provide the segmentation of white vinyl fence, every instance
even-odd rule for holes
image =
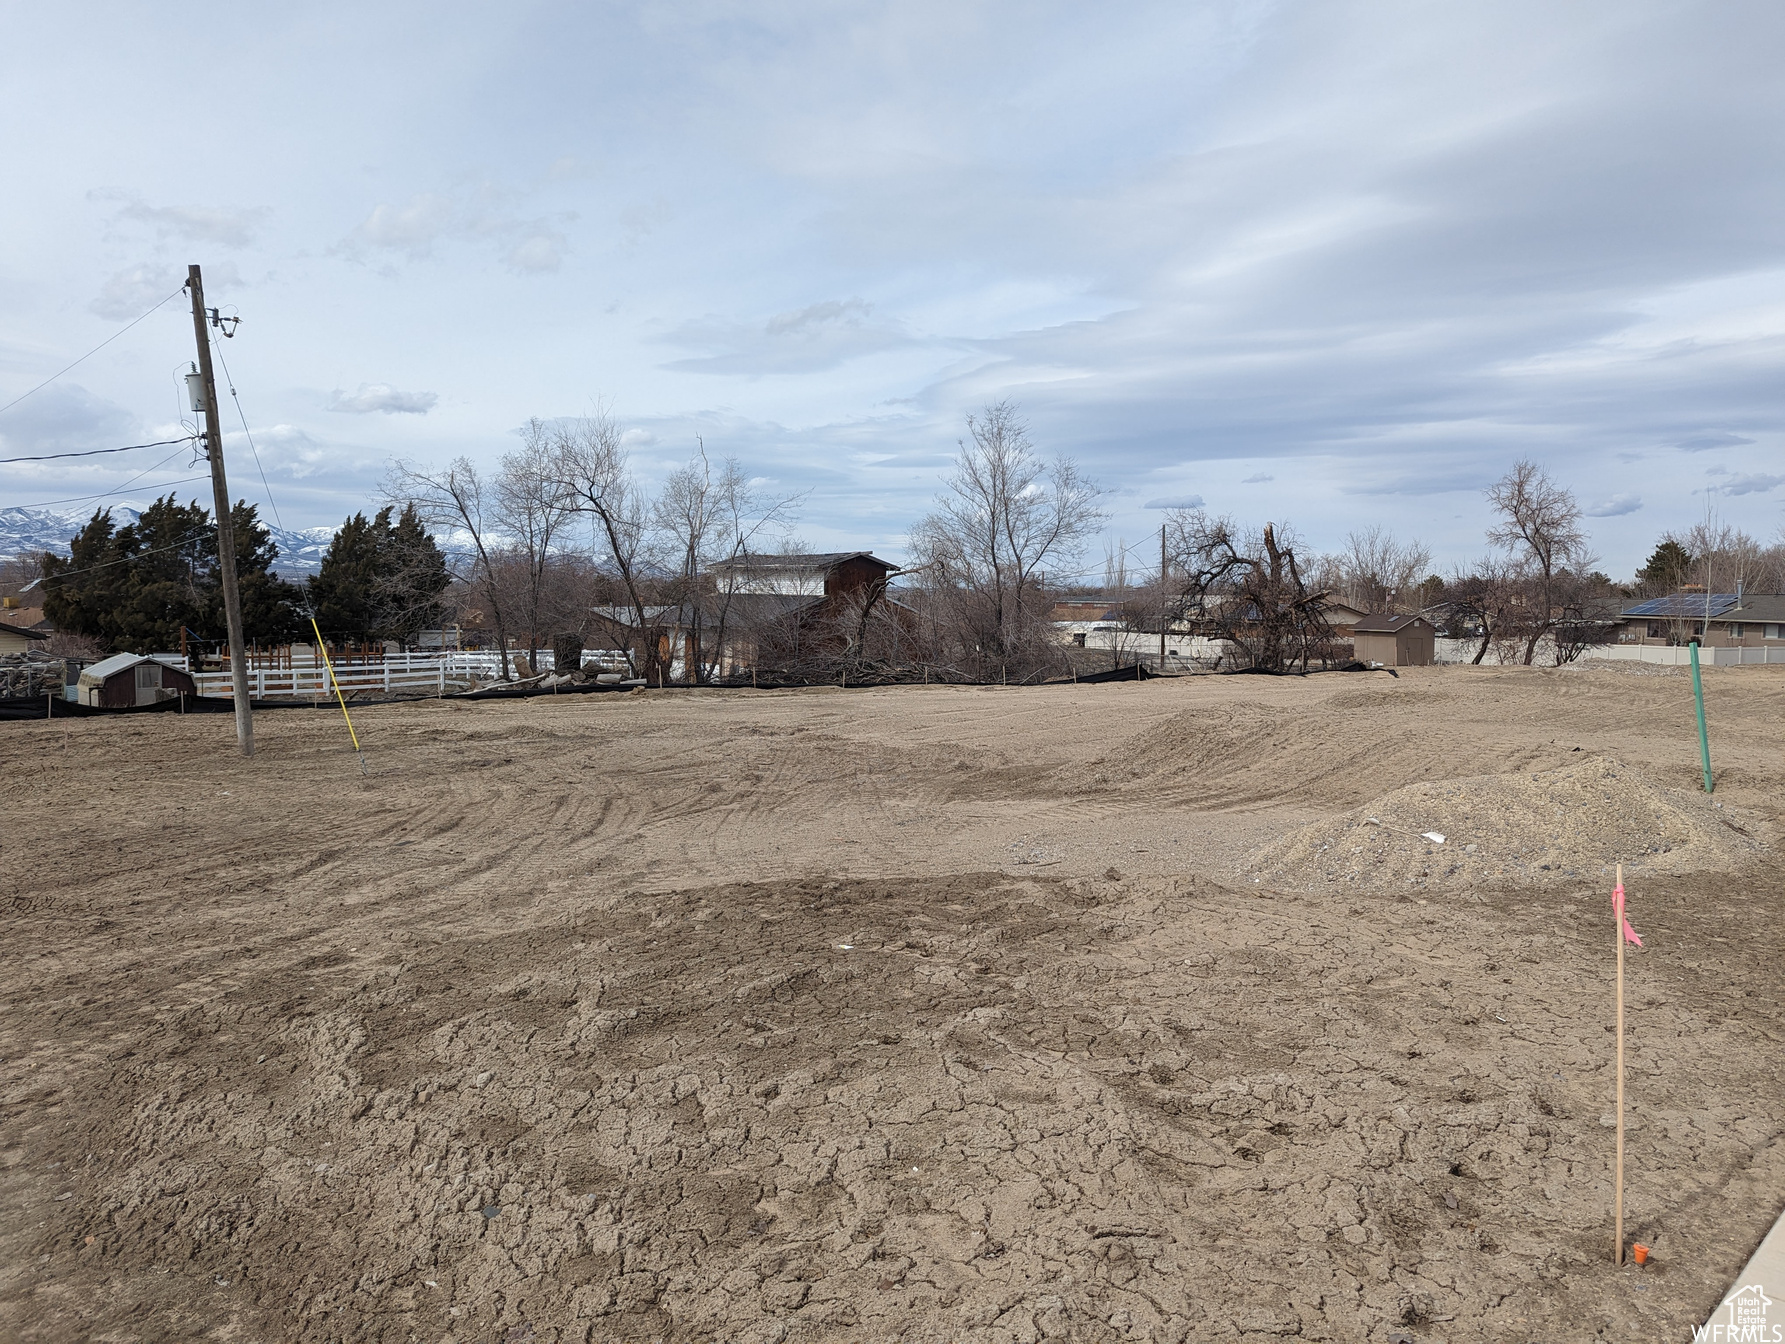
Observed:
[[[1641,644],[1604,644],[1587,647],[1579,656],[1579,661],[1599,660],[1685,666],[1691,662],[1688,647]],[[1700,664],[1707,667],[1772,664],[1785,666],[1785,640],[1776,646],[1700,647]],[[1479,639],[1453,639],[1440,637],[1435,640],[1435,659],[1439,664],[1471,663],[1480,644]],[[1535,666],[1550,667],[1555,663],[1554,643],[1547,637],[1539,643],[1534,660]],[[1495,648],[1490,646],[1483,664],[1498,665],[1499,659]],[[1523,663],[1522,641],[1513,652],[1513,662]]]
[[[1582,654],[1583,659],[1600,659],[1618,661],[1632,661],[1668,665],[1690,665],[1690,649],[1684,646],[1619,644],[1594,646]],[[1770,664],[1785,665],[1785,641],[1777,646],[1700,647],[1699,658],[1702,666],[1726,666]]]
[[[383,694],[439,694],[466,689],[473,684],[501,681],[500,655],[494,651],[476,650],[426,654],[397,654],[335,666],[334,675],[343,693],[372,692]],[[327,667],[304,651],[295,651],[291,667],[249,668],[249,696],[254,699],[319,699],[333,696]],[[234,685],[227,671],[208,671],[193,674],[199,695],[232,698]],[[611,650],[591,650],[584,653],[581,666],[606,671],[627,671],[624,655]],[[553,670],[553,653],[541,649],[535,663],[537,674]],[[510,679],[522,678],[516,653],[509,654]]]

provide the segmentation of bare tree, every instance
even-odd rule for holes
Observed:
[[[935,510],[915,526],[910,543],[924,581],[939,595],[948,595],[963,629],[963,641],[978,657],[1007,672],[1013,657],[1036,636],[1032,628],[1045,617],[1042,587],[1048,567],[1070,563],[1106,518],[1097,501],[1100,491],[1068,458],[1046,463],[1033,447],[1015,406],[1008,401],[987,407],[983,415],[967,417],[971,442],[961,441],[955,467]]]
[[[510,680],[507,631],[503,614],[498,571],[499,541],[491,492],[469,459],[460,457],[438,472],[399,460],[392,463],[383,491],[389,501],[414,507],[418,519],[435,531],[460,532],[468,536],[473,547],[464,581],[479,592],[489,608],[496,631],[502,680]]]
[[[1445,590],[1449,633],[1460,638],[1479,634],[1480,642],[1471,663],[1480,665],[1496,639],[1504,636],[1516,583],[1507,567],[1490,559],[1483,559],[1467,570],[1458,570]]]
[[[1419,610],[1419,583],[1431,561],[1430,549],[1416,539],[1400,544],[1389,530],[1377,524],[1348,535],[1345,548],[1337,558],[1338,587],[1349,606],[1364,612]]]
[[[758,539],[766,532],[778,532],[790,522],[803,495],[768,497],[755,490],[738,461],[727,457],[715,468],[699,438],[696,457],[667,478],[652,507],[651,522],[666,567],[674,566],[671,593],[680,604],[689,645],[684,662],[684,678],[691,684],[706,682],[718,671],[733,624],[741,561],[757,549]]]
[[[1253,667],[1280,672],[1299,661],[1303,672],[1315,656],[1325,662],[1333,650],[1332,632],[1323,612],[1329,593],[1306,584],[1301,572],[1292,535],[1267,522],[1260,531],[1242,535],[1229,518],[1212,518],[1200,510],[1179,510],[1167,515],[1173,565],[1184,571],[1184,593],[1196,615],[1219,636],[1242,649]]]
[[[645,594],[646,570],[652,565],[649,500],[633,474],[620,427],[603,408],[589,416],[554,422],[552,438],[552,475],[575,511],[591,518],[600,556],[617,580],[633,618],[623,650],[635,675],[662,677],[660,639],[662,632],[651,625]]]
[[[563,543],[563,534],[576,512],[566,487],[558,478],[552,429],[535,417],[521,429],[522,447],[503,456],[494,491],[497,521],[520,564],[517,577],[521,580],[512,607],[526,622],[529,664],[535,664],[540,646],[550,570]]]
[[[1486,493],[1501,520],[1487,533],[1489,542],[1505,550],[1527,583],[1520,623],[1525,640],[1524,664],[1532,664],[1539,642],[1563,615],[1558,604],[1560,581],[1566,571],[1583,572],[1591,565],[1579,507],[1571,492],[1554,482],[1542,467],[1523,459]]]
[[[1747,533],[1723,520],[1708,502],[1702,519],[1683,533],[1669,532],[1663,540],[1677,543],[1689,556],[1691,577],[1708,591],[1777,592],[1782,576],[1776,572],[1779,547],[1769,548]]]

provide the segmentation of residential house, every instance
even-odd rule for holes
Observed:
[[[0,654],[10,654],[23,653],[46,642],[50,636],[46,632],[19,625],[0,623]]]
[[[1702,587],[1687,587],[1667,596],[1625,605],[1620,613],[1620,623],[1608,630],[1607,642],[1630,644],[1682,645],[1697,637],[1705,647],[1776,647],[1785,642],[1785,595],[1745,593],[1740,587],[1733,593],[1706,592]]]

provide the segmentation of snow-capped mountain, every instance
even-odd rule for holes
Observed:
[[[47,551],[61,555],[68,555],[70,539],[91,519],[91,510],[62,511],[13,507],[0,510],[0,560]],[[302,577],[317,572],[336,529],[329,526],[290,531],[266,524],[279,553],[274,569],[284,577]],[[116,505],[112,510],[113,522],[120,527],[135,521],[139,515],[136,509]]]

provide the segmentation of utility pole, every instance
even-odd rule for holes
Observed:
[[[1159,610],[1160,634],[1159,671],[1163,676],[1166,669],[1166,652],[1168,613],[1167,580],[1167,558],[1166,527],[1162,524],[1160,537],[1161,557],[1159,583],[1160,606]]]
[[[219,414],[207,327],[208,315],[204,306],[200,265],[190,265],[187,287],[191,294],[199,373],[203,389],[206,445],[212,483],[218,532],[219,565],[227,622],[235,717],[239,747],[243,756],[253,756],[253,729],[231,507],[225,472]]]

